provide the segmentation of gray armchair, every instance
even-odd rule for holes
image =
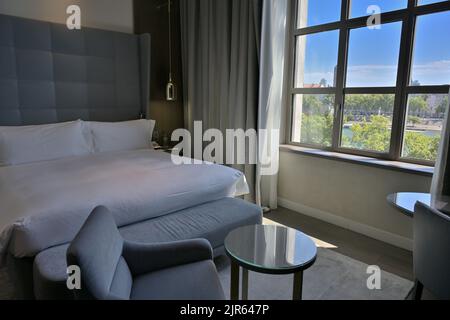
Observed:
[[[414,223],[414,270],[416,282],[415,300],[421,299],[422,293],[424,287],[439,299],[450,299],[450,217],[421,203],[417,203],[415,208]]]
[[[225,298],[212,257],[213,257],[211,246],[207,240],[194,240],[160,244],[145,245],[124,241],[119,232],[112,216],[105,207],[98,207],[91,214],[78,234],[72,242],[67,251],[67,260],[68,266],[78,265],[81,271],[81,290],[75,290],[75,298],[87,300],[93,299],[98,300],[221,300]]]

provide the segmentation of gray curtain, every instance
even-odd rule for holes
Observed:
[[[185,124],[187,128],[192,131],[194,121],[203,121],[203,130],[212,129],[218,129],[224,133],[226,129],[255,129],[257,125],[258,95],[259,81],[259,52],[261,17],[261,0],[180,0],[181,25]],[[251,195],[248,200],[254,200],[255,180],[255,165],[246,165],[235,167],[245,173],[251,190]]]

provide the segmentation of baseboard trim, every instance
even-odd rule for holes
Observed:
[[[395,234],[348,219],[343,217],[298,203],[282,198],[278,198],[279,205],[291,210],[338,226],[364,235],[369,237],[392,245],[407,250],[412,251],[413,243],[411,239],[404,237]]]

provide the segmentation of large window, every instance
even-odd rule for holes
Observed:
[[[291,90],[291,143],[306,146],[360,155],[432,165],[436,160],[445,113],[449,104],[448,97],[450,78],[450,1],[420,0],[298,0],[293,2],[292,42],[293,58]]]

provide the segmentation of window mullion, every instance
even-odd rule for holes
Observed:
[[[338,58],[338,62],[336,72],[336,84],[335,107],[335,115],[333,125],[332,147],[335,151],[340,147],[341,139],[341,130],[343,121],[344,103],[344,90],[346,74],[346,67],[348,47],[349,30],[346,24],[342,24],[340,28]],[[342,0],[341,21],[345,21],[348,17],[350,4],[351,0]]]
[[[413,13],[413,9],[416,3],[416,0],[409,0],[408,5],[409,14],[403,21],[402,32],[397,81],[395,102],[394,106],[393,123],[389,156],[393,160],[398,160],[401,158],[404,134],[404,130],[406,125],[407,103],[408,96],[406,89],[409,83],[410,71],[411,67],[414,39],[415,16]]]
[[[407,86],[406,89],[406,93],[409,94],[448,94],[449,92],[449,85],[425,85],[421,86]]]
[[[289,48],[288,53],[289,54],[288,61],[288,79],[284,88],[289,91],[288,98],[285,100],[288,104],[286,108],[287,112],[286,119],[287,117],[288,123],[286,126],[285,135],[286,133],[285,141],[288,141],[289,143],[293,143],[293,135],[292,131],[293,125],[293,109],[294,95],[293,90],[295,86],[294,84],[295,68],[295,53],[296,49],[295,40],[296,39],[295,32],[297,24],[297,13],[300,0],[295,1],[291,1],[288,7],[288,13],[290,16],[288,27]]]

